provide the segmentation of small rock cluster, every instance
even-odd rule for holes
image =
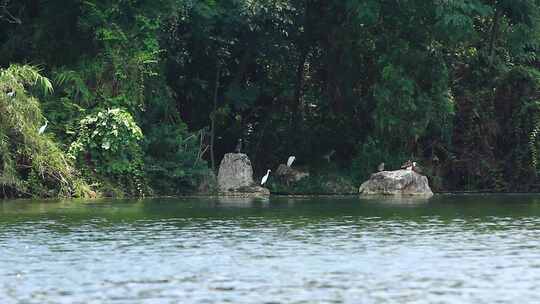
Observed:
[[[253,171],[251,163],[247,155],[242,153],[227,153],[221,162],[217,179],[219,192],[221,195],[241,197],[266,197],[270,195],[270,191],[266,188],[259,186],[253,179]],[[392,171],[382,171],[371,175],[370,179],[362,184],[359,189],[359,193],[365,195],[413,195],[432,196],[433,193],[429,186],[427,177],[409,169],[403,169]],[[309,176],[309,172],[304,172],[290,167],[282,163],[276,171],[276,177],[287,183],[297,182]]]

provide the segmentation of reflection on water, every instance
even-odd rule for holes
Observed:
[[[0,202],[0,303],[330,303],[509,303],[538,302],[540,281],[540,196],[435,196],[429,200],[376,198],[342,197],[273,197],[267,200],[230,198],[165,199],[128,201],[22,201]]]
[[[245,208],[250,208],[258,205],[261,206],[269,206],[270,198],[255,198],[235,197],[220,197],[215,199],[217,203],[216,206],[230,207]]]
[[[433,197],[432,196],[414,195],[393,196],[389,195],[373,195],[369,196],[361,196],[362,201],[367,202],[379,204],[393,205],[402,206],[407,206],[407,205],[411,206],[428,203]]]

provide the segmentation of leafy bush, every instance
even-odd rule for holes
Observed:
[[[102,110],[87,116],[81,120],[77,139],[71,145],[69,151],[71,156],[77,160],[78,164],[88,169],[90,174],[94,173],[102,177],[108,177],[125,187],[128,192],[140,195],[144,193],[145,189],[142,170],[143,164],[142,150],[139,144],[143,137],[142,131],[129,113],[122,109],[117,108],[113,109]]]

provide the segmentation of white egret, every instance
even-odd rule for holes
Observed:
[[[377,169],[378,169],[378,172],[380,172],[384,171],[385,165],[385,163],[383,162],[380,164],[379,165]]]
[[[261,181],[261,186],[265,184],[267,182],[269,175],[271,171],[272,170],[268,169],[266,175],[264,176],[263,177]]]
[[[290,156],[288,159],[287,163],[287,167],[291,167],[291,166],[295,160],[295,156]]]
[[[47,126],[48,122],[47,120],[44,125],[39,128],[38,133],[39,135],[43,134]]]
[[[11,98],[15,96],[15,91],[10,91],[12,92],[7,93],[7,96]]]

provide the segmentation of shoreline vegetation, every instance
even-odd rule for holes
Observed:
[[[63,198],[57,197],[41,198],[1,198],[0,202],[8,202],[12,201],[23,202],[33,202],[37,199],[41,202],[71,202],[82,201],[90,203],[99,203],[103,201],[145,200],[149,200],[202,199],[222,199],[226,201],[267,201],[271,198],[288,198],[297,199],[308,198],[356,197],[360,200],[377,200],[378,202],[388,200],[404,199],[408,201],[427,201],[444,196],[512,196],[540,196],[540,192],[508,192],[504,193],[498,192],[471,192],[463,191],[461,192],[434,192],[434,195],[429,197],[414,195],[373,195],[367,196],[356,193],[328,194],[321,193],[319,194],[296,194],[274,193],[267,197],[254,197],[224,196],[217,194],[190,194],[168,195],[137,197],[97,197],[89,199],[87,198]]]
[[[540,2],[531,0],[499,1],[400,1],[286,0],[272,1],[222,0],[62,1],[5,0],[0,7],[0,198],[51,198],[146,197],[216,192],[217,169],[224,154],[234,151],[241,138],[240,150],[250,157],[256,182],[271,168],[272,172],[265,186],[273,193],[296,194],[354,192],[384,162],[387,169],[397,169],[405,160],[417,161],[434,192],[540,193],[539,161],[540,103]],[[293,166],[310,176],[290,184],[273,175],[279,164],[284,164],[291,155],[296,157]]]

